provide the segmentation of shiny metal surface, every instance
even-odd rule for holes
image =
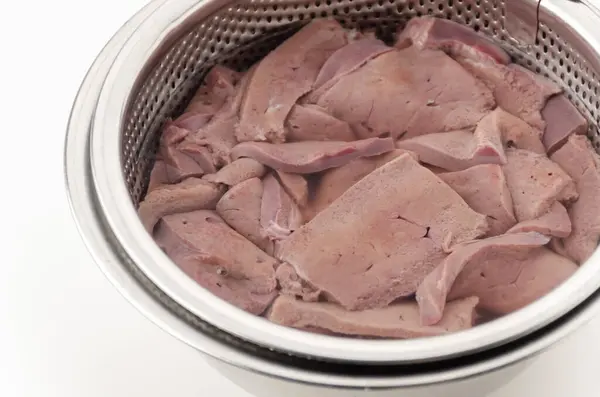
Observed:
[[[468,365],[405,376],[391,375],[376,377],[334,375],[310,369],[278,364],[287,357],[309,357],[315,360],[352,363],[411,364],[470,354],[508,343],[536,331],[569,312],[593,294],[600,285],[600,255],[597,251],[575,276],[551,294],[517,313],[465,332],[423,340],[397,341],[371,341],[315,335],[281,327],[241,311],[203,290],[174,266],[143,229],[135,211],[152,159],[153,142],[164,118],[176,112],[193,91],[211,62],[238,59],[240,68],[257,58],[289,32],[284,26],[300,19],[299,15],[333,14],[340,7],[352,24],[364,19],[352,16],[367,12],[367,21],[386,23],[397,17],[408,17],[430,9],[480,29],[503,42],[501,20],[492,2],[477,0],[374,2],[370,9],[364,1],[328,1],[306,7],[295,1],[229,3],[225,1],[155,0],[120,31],[105,49],[88,75],[76,102],[69,127],[66,151],[67,186],[74,214],[88,246],[107,275],[136,306],[168,331],[202,351],[237,366],[286,379],[318,384],[351,387],[393,387],[435,383],[481,374],[531,355],[563,336],[591,316],[595,302],[559,328],[511,351],[484,359],[471,358]],[[600,37],[594,30],[600,19],[583,4],[562,0],[547,0],[542,3],[540,41],[525,53],[514,47],[511,52],[519,62],[556,80],[568,91],[577,105],[594,125],[598,125],[598,73],[600,69]],[[253,40],[261,35],[261,22],[274,24],[277,29],[253,50]],[[220,58],[233,43],[237,49],[249,48],[244,57],[235,51],[230,58]],[[246,27],[239,31],[229,28],[232,15]],[[380,7],[391,7],[392,18],[386,19]],[[598,148],[598,137],[595,127],[589,134]],[[278,12],[292,13],[292,20],[277,16]],[[535,1],[523,0],[530,7],[535,7]],[[223,41],[219,46],[213,42],[217,36]]]

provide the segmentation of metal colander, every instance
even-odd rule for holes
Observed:
[[[178,115],[213,65],[224,64],[243,71],[314,17],[333,17],[349,28],[374,29],[382,39],[389,40],[398,27],[414,16],[429,15],[451,19],[481,32],[503,46],[519,64],[547,76],[559,84],[590,122],[590,138],[598,149],[600,144],[597,126],[600,122],[600,35],[595,35],[600,19],[594,8],[569,0],[542,0],[540,7],[535,0],[246,0],[234,2],[223,0],[156,0],[144,20],[138,19],[138,26],[130,29],[129,36],[118,49],[112,49],[112,58],[99,60],[105,71],[105,78],[97,84],[97,97],[87,98],[84,84],[69,130],[66,155],[68,189],[76,219],[89,247],[109,275],[124,270],[143,286],[145,293],[170,311],[169,316],[222,343],[262,357],[296,364],[308,358],[315,362],[366,364],[417,364],[441,362],[507,345],[548,327],[591,299],[600,287],[600,254],[595,253],[572,278],[547,296],[520,311],[464,332],[426,339],[386,341],[325,337],[279,326],[239,310],[209,293],[183,274],[156,245],[143,228],[135,210],[145,191],[161,129],[166,119]],[[90,114],[85,126],[78,116],[85,109]],[[110,278],[119,286],[125,278],[125,273]],[[88,80],[101,78],[91,74]]]

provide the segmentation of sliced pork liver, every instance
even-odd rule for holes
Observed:
[[[187,213],[165,216],[156,231],[155,238],[158,244],[175,263],[189,276],[202,286],[219,297],[246,311],[257,315],[263,313],[277,294],[275,274],[276,260],[266,254],[228,226],[213,211],[196,211]]]
[[[347,309],[354,310],[385,306],[398,298],[414,293],[419,283],[444,257],[443,249],[448,249],[455,244],[481,236],[487,232],[488,225],[484,216],[475,212],[451,189],[432,173],[420,165],[409,154],[404,154],[370,173],[352,186],[328,207],[282,242],[279,252],[279,258],[293,266],[299,276]]]
[[[495,134],[501,136],[504,147],[515,148],[527,150],[544,155],[546,151],[541,139],[542,134],[540,130],[534,128],[519,118],[514,116],[498,107],[486,116],[478,123],[477,128],[480,132],[486,131],[487,134]]]
[[[261,204],[261,213],[260,220],[262,231],[270,240],[275,242],[275,249],[279,241],[287,238],[291,233],[299,228],[303,223],[301,211],[277,180],[273,174],[268,174],[263,181],[263,192]]]
[[[525,121],[532,126],[543,131],[545,127],[545,123],[542,117],[541,112],[550,97],[563,91],[555,83],[544,77],[536,74],[516,64],[505,65],[489,63],[481,63],[468,58],[459,57],[455,58],[468,70],[488,85],[493,91],[498,106]]]
[[[439,178],[446,183],[463,198],[468,205],[475,211],[488,217],[488,221],[490,225],[489,236],[494,236],[502,234],[511,227],[516,224],[513,208],[512,198],[508,189],[502,168],[498,165],[487,164],[472,167],[463,171],[438,174]]]
[[[263,142],[244,142],[237,145],[231,152],[233,158],[250,157],[271,168],[285,172],[302,174],[319,172],[331,168],[343,165],[357,158],[375,156],[390,151],[394,149],[394,141],[390,138],[373,138],[350,142],[343,142],[331,141],[323,142],[311,141],[274,144]]]
[[[287,141],[352,141],[356,139],[353,131],[349,124],[332,116],[320,107],[316,105],[307,104],[305,105],[296,105],[292,108],[290,113],[286,122],[287,136]]]
[[[507,152],[508,162],[503,168],[509,190],[513,200],[515,214],[519,222],[535,219],[546,213],[555,201],[568,202],[577,199],[578,195],[574,181],[558,165],[545,156],[524,150],[510,148]]]
[[[308,94],[305,100],[309,102],[317,102],[321,95],[334,85],[340,78],[358,69],[372,59],[384,53],[391,51],[392,47],[387,46],[381,41],[373,37],[368,38],[360,38],[349,43],[332,54],[327,60],[321,69],[313,85],[313,91]]]
[[[183,213],[203,209],[214,209],[217,203],[223,194],[223,191],[216,185],[197,178],[189,178],[177,184],[171,185],[165,185],[149,192],[139,206],[138,212],[142,222],[148,231],[152,231],[156,223],[163,217],[170,214]]]
[[[286,192],[299,207],[303,207],[307,205],[309,192],[308,182],[304,176],[297,174],[293,174],[280,171],[276,171],[276,176],[279,182]]]
[[[153,190],[167,184],[171,183],[168,177],[166,166],[163,160],[156,160],[152,168],[147,189],[147,194]]]
[[[276,269],[276,276],[280,289],[281,294],[288,295],[294,297],[296,297],[308,302],[315,302],[319,300],[322,291],[318,290],[299,277],[293,267],[287,263],[283,263]]]
[[[513,253],[506,252],[492,260],[478,261],[470,261],[456,279],[448,296],[448,300],[452,300],[467,296],[476,296],[480,298],[479,307],[494,314],[506,314],[522,308],[544,296],[567,279],[578,269],[577,265],[568,259],[555,253],[544,247],[538,247],[525,252]]]
[[[468,298],[449,303],[442,319],[437,326],[424,326],[420,324],[419,319],[418,306],[413,302],[397,303],[384,308],[350,312],[335,304],[324,302],[305,302],[283,295],[276,299],[267,315],[268,319],[281,325],[302,329],[318,328],[340,335],[363,336],[387,338],[398,338],[402,339],[435,336],[471,328],[475,319],[475,308],[478,302],[478,298]]]
[[[226,223],[239,233],[264,251],[269,252],[273,252],[273,244],[263,232],[260,222],[262,197],[263,197],[263,186],[262,181],[258,178],[251,178],[236,185],[229,189],[218,202],[216,206],[216,212]]]
[[[228,98],[234,95],[236,86],[241,78],[241,74],[224,66],[216,65],[209,71],[200,87],[186,108],[184,114],[206,114],[211,115],[217,112],[225,103]]]
[[[540,233],[547,236],[560,237],[566,237],[570,235],[572,230],[571,222],[567,211],[563,205],[557,202],[555,202],[546,214],[542,215],[538,218],[522,222],[516,225],[506,232],[509,233],[534,232]]]
[[[210,182],[224,184],[230,186],[234,186],[242,182],[251,178],[260,178],[265,175],[266,169],[263,165],[255,160],[248,158],[240,158],[227,165],[220,169],[217,173],[206,175],[202,178]]]
[[[558,95],[550,99],[542,111],[542,115],[546,123],[546,127],[543,137],[544,144],[549,154],[554,152],[565,143],[570,135],[575,134],[586,135],[588,128],[588,124],[586,120],[571,102],[566,95]]]
[[[400,51],[395,50],[384,53],[371,60],[359,69],[340,77],[334,85],[319,97],[316,103],[338,118],[351,124],[363,126],[360,138],[379,136],[388,133],[395,138],[403,136],[407,138],[425,134],[456,130],[474,126],[495,104],[491,91],[480,81],[475,78],[442,51],[428,50],[421,51],[412,47]]]
[[[298,99],[311,90],[313,84],[321,68],[327,59],[337,50],[347,44],[347,32],[334,20],[318,19],[312,21],[298,32],[275,49],[260,61],[250,81],[246,97],[240,111],[240,122],[237,128],[236,136],[239,141],[268,141],[277,143],[286,142],[286,133],[284,124],[292,108]]]
[[[416,299],[419,306],[421,321],[424,325],[432,325],[437,323],[442,319],[448,295],[458,277],[465,268],[469,267],[472,274],[475,268],[483,267],[492,269],[492,273],[486,274],[482,272],[479,276],[480,278],[493,277],[502,272],[504,268],[512,266],[513,261],[521,261],[529,256],[531,249],[543,246],[549,242],[550,238],[538,233],[515,233],[474,241],[456,246],[452,253],[436,268],[427,276],[419,286],[416,293]],[[472,288],[474,295],[482,290]]]
[[[510,56],[501,48],[484,36],[477,33],[468,27],[449,20],[426,16],[421,17],[412,18],[406,26],[401,32],[396,43],[396,47],[400,48],[404,48],[412,44],[420,49],[426,48],[443,50],[452,56],[461,56],[466,57],[483,62],[491,62],[503,64],[508,64],[511,60]]]
[[[396,149],[382,155],[365,158],[356,159],[340,167],[330,169],[323,173],[314,190],[314,194],[310,201],[308,206],[303,211],[304,217],[307,222],[333,202],[349,188],[364,177],[379,167],[399,156],[408,153],[412,155],[415,160],[419,160],[416,154],[400,149]]]
[[[397,141],[396,147],[415,152],[423,163],[435,166],[450,171],[460,171],[481,164],[505,164],[506,160],[499,130],[477,129],[474,134],[468,131],[455,131],[423,135],[410,139]]]
[[[162,133],[159,144],[158,154],[164,162],[165,166],[166,179],[171,183],[176,183],[188,177],[200,177],[205,174],[214,170],[214,168],[210,162],[197,161],[195,154],[185,150],[181,150],[179,146],[190,133],[190,131],[176,126],[172,123],[168,122],[165,126]]]
[[[579,193],[579,199],[567,207],[572,223],[572,234],[564,240],[564,250],[572,259],[581,264],[590,257],[597,247],[600,236],[600,162],[589,140],[584,135],[571,135],[566,143],[551,156],[552,160],[560,165],[576,182]]]

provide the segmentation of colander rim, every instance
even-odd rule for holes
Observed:
[[[251,315],[227,303],[200,287],[173,264],[145,231],[129,198],[121,168],[120,153],[120,130],[130,92],[147,59],[158,47],[161,40],[173,33],[182,22],[191,16],[205,16],[230,3],[208,0],[199,3],[195,0],[179,0],[164,3],[142,23],[125,44],[113,63],[102,88],[90,134],[90,158],[93,180],[101,210],[111,230],[129,259],[138,266],[149,279],[171,298],[197,316],[226,332],[255,344],[279,351],[326,360],[371,363],[410,363],[437,360],[471,353],[503,344],[539,329],[567,313],[597,290],[600,285],[600,252],[596,251],[574,276],[548,295],[523,309],[497,320],[466,331],[423,339],[401,340],[361,340],[312,334],[276,325],[262,318]],[[561,0],[549,0],[541,4],[543,8],[556,17],[561,12],[560,19],[571,18],[567,23],[586,37],[591,35],[578,21],[575,13],[560,8]],[[595,40],[590,44],[600,54],[600,44]]]

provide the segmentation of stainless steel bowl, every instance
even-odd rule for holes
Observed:
[[[598,128],[600,121],[600,34],[597,29],[600,14],[587,4],[568,0],[543,0],[538,12],[536,0],[243,0],[238,2],[223,0],[155,0],[130,20],[110,41],[91,68],[76,99],[68,129],[65,157],[67,188],[73,212],[86,244],[107,276],[132,303],[164,329],[211,357],[239,368],[288,381],[302,382],[303,386],[366,389],[402,388],[414,391],[425,385],[459,381],[495,370],[536,354],[590,318],[596,307],[600,281],[600,252],[596,252],[571,279],[542,299],[513,314],[461,333],[424,339],[389,341],[328,337],[285,328],[239,310],[203,289],[177,268],[145,232],[135,210],[145,190],[161,125],[166,118],[180,111],[211,66],[220,62],[240,69],[250,65],[313,17],[334,16],[349,27],[374,27],[384,36],[413,16],[428,14],[446,17],[479,30],[506,48],[517,62],[558,82],[591,123],[590,136],[596,148],[600,147]]]

